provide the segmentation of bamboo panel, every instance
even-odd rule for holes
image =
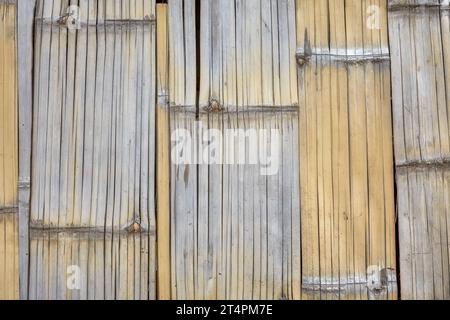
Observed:
[[[359,297],[366,299],[374,298],[391,299],[396,297],[396,291],[389,282],[396,282],[395,227],[392,130],[391,125],[389,53],[387,38],[387,10],[385,1],[297,0],[297,13],[300,113],[300,135],[302,246],[302,268],[303,290],[308,291],[318,291],[317,295],[307,293],[306,297],[327,298],[331,293],[344,300],[354,285],[365,285],[370,289]]]
[[[171,138],[177,142],[172,150],[172,158],[177,153],[195,161],[203,160],[197,164],[172,164],[171,185],[171,230],[172,266],[171,270],[172,298],[185,299],[299,299],[301,295],[300,282],[300,222],[298,148],[298,102],[295,56],[295,1],[228,1],[205,1],[200,2],[200,40],[199,91],[198,104],[193,106],[187,85],[184,92],[176,85],[192,75],[188,69],[196,62],[195,55],[182,49],[191,47],[192,33],[184,35],[177,30],[192,32],[195,22],[188,18],[193,11],[193,1],[184,1],[184,12],[181,2],[169,2],[169,25],[174,34],[169,34],[170,71],[171,130],[181,129],[189,132],[195,141],[201,140],[189,151],[176,135]],[[279,163],[274,174],[261,175],[260,167],[245,160],[238,164],[239,155],[249,156],[252,149],[247,135],[249,129],[277,131],[280,135],[269,140],[257,139],[255,143],[269,150],[279,146]],[[221,140],[228,130],[244,135],[228,144]],[[179,43],[186,43],[180,49]]]
[[[148,268],[148,263],[150,251],[148,245],[150,241],[150,235],[145,233],[127,234],[128,233],[112,234],[68,231],[48,231],[38,232],[32,229],[30,237],[30,284],[29,299],[74,300],[111,300],[116,299],[145,300],[152,298],[151,293],[151,272]]]
[[[201,7],[201,78],[199,102],[200,109],[209,108],[211,100],[220,102],[220,107],[225,108],[230,112],[234,108],[266,107],[266,109],[296,106],[298,102],[295,55],[296,46],[295,13],[295,0],[265,0],[261,1],[251,0],[215,1],[201,0]]]
[[[19,295],[18,240],[17,207],[18,154],[17,118],[16,41],[16,6],[14,1],[0,1],[0,300],[9,299],[17,299]]]
[[[156,63],[155,2],[142,0],[120,1],[97,0],[93,1],[59,1],[39,0],[36,5],[33,118],[33,154],[30,226],[38,233],[45,229],[72,229],[91,232],[118,233],[126,232],[143,236],[148,253],[130,249],[135,247],[133,237],[125,237],[120,242],[121,247],[117,271],[121,282],[144,282],[147,293],[137,296],[144,299],[155,297],[156,240],[155,235],[155,179]],[[127,292],[105,292],[107,297],[124,298],[138,297]],[[38,285],[32,297],[54,298]],[[144,279],[134,275],[132,270],[142,265],[148,274]],[[95,265],[95,260],[90,254],[85,256],[90,267]],[[48,246],[42,246],[44,256],[53,254]],[[89,298],[93,296],[80,295],[74,297]],[[50,262],[54,263],[55,256],[49,256]],[[67,11],[70,4],[78,6]],[[115,287],[106,286],[109,291]]]
[[[397,1],[389,1],[390,7],[389,19],[392,59],[392,78],[394,122],[395,153],[397,169],[397,189],[399,228],[401,299],[450,299],[450,280],[448,243],[450,239],[448,235],[450,210],[449,199],[450,119],[448,115],[450,108],[449,96],[450,90],[450,63],[447,58],[450,54],[449,1]]]
[[[0,300],[11,300],[19,298],[19,278],[18,255],[18,236],[17,213],[0,213]]]
[[[0,2],[0,105],[0,210],[17,206],[17,179],[18,175],[17,160],[18,159],[17,152],[18,145],[17,132],[17,95],[16,91],[17,87],[16,82],[16,31],[15,27],[16,15],[16,7],[11,3],[6,3]]]

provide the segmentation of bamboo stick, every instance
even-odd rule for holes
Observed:
[[[157,124],[157,183],[157,213],[158,227],[157,231],[158,237],[158,299],[167,300],[171,298],[170,285],[171,281],[170,260],[170,152],[169,148],[170,144],[169,129],[170,122],[168,107],[168,43],[167,4],[158,4],[156,8],[157,20],[157,49],[158,71],[157,77],[158,89]]]

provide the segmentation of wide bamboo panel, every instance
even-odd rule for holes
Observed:
[[[0,3],[0,300],[7,299],[17,299],[19,295],[18,242],[17,205],[18,152],[17,117],[16,42],[16,8],[15,1],[2,1]]]
[[[59,249],[52,253],[52,245],[65,250],[64,244],[56,241],[41,246],[39,250],[30,247],[30,270],[39,270],[29,276],[30,298],[48,298],[69,296],[73,298],[154,298],[156,258],[155,237],[155,144],[156,64],[155,1],[133,0],[128,1],[114,0],[77,1],[59,0],[39,0],[36,4],[34,47],[33,152],[30,227],[33,232],[68,230],[69,234],[86,232],[101,239],[129,232],[129,237],[118,237],[117,255],[113,259],[106,256],[111,251],[98,251],[94,257],[88,246],[81,245],[74,235],[69,242],[78,248],[80,256],[86,257],[89,273],[98,267],[97,260],[117,265],[116,272],[104,277],[104,283],[105,291],[103,295],[93,295],[92,281],[86,282],[81,290],[88,293],[67,295],[61,291],[56,295],[51,282],[48,288],[40,285],[40,280],[62,277],[68,262],[57,260]],[[48,257],[50,266],[60,262],[56,273],[49,267],[34,269],[31,265],[35,258],[37,266],[44,257]],[[116,277],[116,283],[127,283],[128,293],[117,291],[110,277]],[[144,292],[130,294],[130,288],[138,288],[141,284]],[[142,273],[132,271],[140,268],[147,271]],[[32,284],[37,284],[33,292]]]
[[[17,213],[0,213],[0,300],[11,300],[19,298],[19,285],[18,246],[18,234]]]
[[[194,139],[203,139],[193,149],[172,147],[172,157],[178,153],[201,163],[193,164],[189,161],[182,164],[172,163],[171,180],[171,269],[172,299],[299,299],[301,295],[299,174],[298,151],[298,103],[295,52],[296,48],[295,1],[226,0],[214,1],[202,0],[199,7],[194,7],[194,1],[169,1],[169,86],[172,135],[175,129],[187,130]],[[254,140],[263,150],[278,147],[279,162],[274,173],[262,174],[259,166],[246,159],[238,164],[238,156],[247,155],[252,150],[246,135],[248,129],[265,130],[271,138]],[[243,133],[243,139],[237,139],[230,144],[217,143],[228,130]],[[195,36],[194,11],[200,18],[198,33],[200,52],[196,52],[192,40]],[[217,147],[217,154],[207,153],[205,157],[204,144]],[[199,96],[195,100],[197,74],[191,74],[197,64]],[[210,129],[214,129],[212,136],[203,134]],[[278,132],[279,136],[270,136],[271,130]]]
[[[392,130],[390,94],[390,75],[386,1],[339,0],[297,0],[297,22],[299,78],[300,128],[302,271],[302,284],[306,298],[330,299],[337,298],[347,299],[356,286],[360,292],[353,298],[368,299],[391,299],[396,297],[395,221]]]
[[[17,189],[18,163],[17,114],[16,54],[16,30],[15,26],[16,16],[16,6],[11,2],[0,1],[0,210],[7,210],[3,208],[15,208],[17,205]]]
[[[150,235],[141,233],[130,234],[126,233],[102,234],[67,230],[57,232],[51,231],[37,232],[32,230],[30,236],[30,272],[29,299],[76,300],[110,300],[115,299],[146,300],[154,297],[152,292],[149,297],[150,286],[155,286],[148,281],[150,270],[148,266]]]
[[[401,299],[450,299],[449,223],[450,219],[450,188],[449,184],[450,134],[449,128],[450,94],[450,9],[448,0],[410,1],[389,1],[389,23],[392,60],[392,77],[395,153],[397,172],[397,191],[399,232]]]

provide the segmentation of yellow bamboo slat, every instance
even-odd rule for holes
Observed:
[[[0,2],[0,300],[9,299],[18,299],[19,293],[18,240],[17,191],[18,169],[18,145],[17,122],[16,46],[16,4],[9,2]]]
[[[157,178],[157,216],[158,272],[158,299],[167,300],[171,298],[170,277],[171,276],[170,265],[170,148],[169,125],[170,125],[168,105],[168,45],[167,4],[157,4],[156,8],[157,28],[157,64],[158,68],[157,75],[158,92],[157,119],[157,168],[156,172]]]
[[[297,0],[297,19],[300,110],[300,137],[302,245],[302,261],[304,298],[318,299],[349,298],[348,293],[354,291],[352,287],[360,285],[359,299],[391,299],[396,297],[395,222],[391,120],[389,52],[387,38],[387,9],[385,1]]]
[[[0,4],[0,35],[1,39],[0,44],[0,208],[11,207],[17,206],[17,190],[18,162],[17,113],[16,60],[16,30],[15,26],[16,16],[16,12],[15,5],[9,4]]]
[[[449,259],[450,201],[449,171],[450,147],[450,94],[450,39],[450,4],[448,0],[409,1],[401,0],[390,0],[389,19],[392,77],[395,154],[397,170],[397,188],[401,295],[401,299],[450,299],[450,263]]]

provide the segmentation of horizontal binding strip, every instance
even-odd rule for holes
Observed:
[[[374,292],[378,295],[388,292],[391,292],[397,289],[397,285],[396,280],[388,282],[383,288],[369,289],[368,283],[342,284],[330,284],[326,283],[320,284],[306,284],[302,285],[302,292],[307,295],[324,294],[329,294],[344,295],[356,293],[360,293],[362,289],[363,290],[367,290],[373,293]]]
[[[8,4],[6,5],[12,4],[16,4],[16,0],[0,0],[0,4]]]
[[[153,18],[148,17],[143,19],[109,19],[97,21],[87,22],[83,21],[79,22],[79,28],[94,27],[126,27],[149,26],[154,25],[156,20]],[[66,19],[68,16],[58,18],[35,18],[35,22],[38,24],[45,25],[63,27],[67,27]]]
[[[418,4],[412,3],[390,3],[389,5],[389,9],[387,9],[391,12],[408,11],[414,10],[418,12],[426,12],[432,10],[439,10],[437,9],[445,10],[449,10],[450,6],[447,4],[441,3],[443,4],[432,3],[434,2],[430,2],[426,3],[422,3]]]
[[[31,185],[31,183],[30,178],[19,178],[18,185],[18,189],[21,190],[26,190],[30,189]]]
[[[444,159],[430,160],[429,161],[423,160],[409,161],[401,162],[396,164],[397,169],[401,169],[405,170],[410,169],[435,169],[433,168],[440,169],[450,169],[450,158],[442,158]]]
[[[294,104],[290,105],[278,105],[245,106],[235,106],[231,105],[223,106],[219,105],[215,106],[209,105],[204,105],[200,106],[198,110],[200,114],[233,114],[253,112],[262,113],[295,113],[299,111],[299,107],[298,104]],[[196,106],[190,106],[170,105],[170,111],[174,112],[185,113],[196,113],[197,111]]]
[[[90,227],[48,227],[34,224],[30,224],[30,231],[35,234],[39,235],[48,234],[62,234],[60,233],[69,234],[76,234],[99,235],[111,234],[126,235],[136,234],[143,235],[155,235],[155,232],[151,230],[150,231],[146,230],[134,231],[129,227],[121,229],[117,228]]]
[[[219,113],[227,114],[240,113],[251,112],[266,113],[264,112],[271,113],[298,112],[299,107],[296,103],[292,105],[270,105],[250,106],[252,105],[244,106],[234,106],[230,105],[224,106],[204,105],[199,108],[199,112],[202,114],[207,114],[212,113],[210,114]]]
[[[31,227],[30,230],[30,238],[38,240],[39,239],[70,239],[74,240],[79,239],[102,239],[111,239],[114,237],[143,236],[154,236],[156,232],[141,232],[133,233],[127,232],[123,230],[106,230],[102,228],[60,228],[46,229]]]
[[[337,53],[319,52],[309,51],[301,48],[297,50],[296,56],[298,64],[301,66],[309,62],[313,59],[316,60],[321,59],[321,62],[331,62],[346,64],[360,64],[377,63],[390,62],[390,55],[387,53],[377,53],[355,54]]]
[[[0,206],[0,214],[13,214],[18,212],[18,207],[14,206],[15,207],[5,207],[1,208]]]

